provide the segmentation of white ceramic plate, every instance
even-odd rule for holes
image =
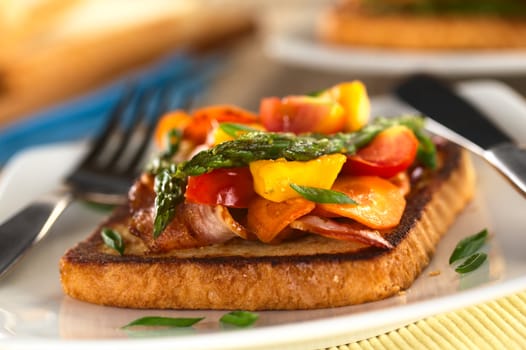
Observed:
[[[288,311],[260,312],[260,318],[251,329],[222,329],[217,322],[223,311],[170,311],[121,309],[88,304],[64,296],[61,290],[57,262],[66,249],[89,234],[105,214],[80,204],[73,205],[63,216],[54,228],[52,234],[30,252],[0,284],[0,347],[27,349],[37,346],[58,349],[82,348],[89,349],[113,349],[119,345],[128,349],[159,348],[203,349],[278,348],[311,349],[332,346],[362,339],[394,329],[421,318],[526,289],[526,256],[524,252],[524,235],[526,202],[491,168],[476,158],[479,183],[476,198],[460,216],[438,247],[437,252],[430,265],[406,293],[381,301],[348,307],[307,311]],[[85,148],[82,144],[61,144],[27,151],[14,158],[6,167],[0,178],[0,221],[36,195],[50,188],[65,174]],[[494,116],[517,140],[526,144],[526,106],[520,98],[504,86],[494,82],[472,82],[461,86],[460,91]],[[462,237],[472,234],[487,226],[493,236],[488,248],[489,262],[470,274],[460,277],[447,265],[448,258],[455,245]],[[159,330],[123,330],[119,328],[134,319],[145,315],[186,316],[206,316],[205,320],[191,329]],[[374,114],[395,114],[408,109],[389,98],[373,99]],[[432,277],[430,271],[440,271],[440,275]]]
[[[332,45],[323,43],[316,39],[314,32],[314,24],[317,13],[310,11],[297,11],[293,13],[279,13],[273,18],[269,27],[269,33],[265,41],[265,50],[268,56],[283,62],[324,70],[340,72],[345,71],[363,74],[402,74],[417,71],[425,71],[436,74],[449,75],[500,74],[504,75],[515,74],[526,71],[526,50],[478,50],[431,52],[404,50],[382,49]]]

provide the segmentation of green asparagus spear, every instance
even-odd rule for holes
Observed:
[[[156,193],[155,204],[155,213],[153,237],[157,238],[175,215],[176,206],[184,199],[184,192],[186,185],[186,178],[178,178],[173,176],[169,169],[165,169],[155,176],[154,188]]]

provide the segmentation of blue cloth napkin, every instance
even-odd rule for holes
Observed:
[[[25,118],[20,122],[8,126],[0,130],[0,165],[4,164],[13,154],[27,147],[50,143],[75,140],[92,137],[101,128],[110,112],[130,85],[134,85],[140,90],[153,89],[165,87],[170,84],[170,91],[177,95],[180,101],[181,94],[191,96],[195,99],[204,92],[206,87],[220,67],[222,57],[218,55],[203,57],[196,57],[183,53],[177,53],[167,57],[141,71],[136,72],[97,90]]]

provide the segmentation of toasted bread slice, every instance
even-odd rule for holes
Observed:
[[[487,15],[452,15],[428,14],[422,15],[403,13],[374,13],[363,8],[358,1],[331,8],[325,11],[318,20],[317,33],[321,40],[331,43],[358,46],[421,50],[504,49],[516,49],[526,47],[526,22],[521,18],[516,18]]]
[[[237,239],[222,244],[193,249],[182,249],[159,255],[148,254],[142,241],[128,233],[123,234],[126,245],[125,255],[121,256],[104,245],[98,228],[89,238],[67,252],[60,261],[61,280],[65,293],[75,298],[97,304],[137,308],[216,309],[239,309],[250,310],[273,309],[306,309],[334,307],[366,302],[385,298],[409,287],[429,261],[439,240],[474,193],[474,173],[468,153],[448,143],[442,150],[442,167],[432,176],[419,181],[408,198],[407,206],[400,224],[385,236],[394,247],[391,251],[355,243],[335,240],[313,235],[275,245]],[[119,208],[103,226],[111,226],[125,233],[129,218],[127,208]]]

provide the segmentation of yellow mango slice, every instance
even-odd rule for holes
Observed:
[[[302,197],[290,187],[290,182],[299,185],[326,189],[330,189],[342,167],[346,160],[346,156],[339,154],[333,154],[331,155],[325,155],[310,161],[288,161],[284,159],[254,161],[249,164],[250,170],[254,180],[254,189],[257,194],[266,199],[276,202],[281,202],[293,198]]]
[[[354,81],[341,83],[334,86],[325,91],[320,97],[328,97],[339,103],[344,108],[345,124],[345,131],[355,131],[360,129],[367,124],[370,114],[370,102],[365,85],[360,81],[356,80]]]

